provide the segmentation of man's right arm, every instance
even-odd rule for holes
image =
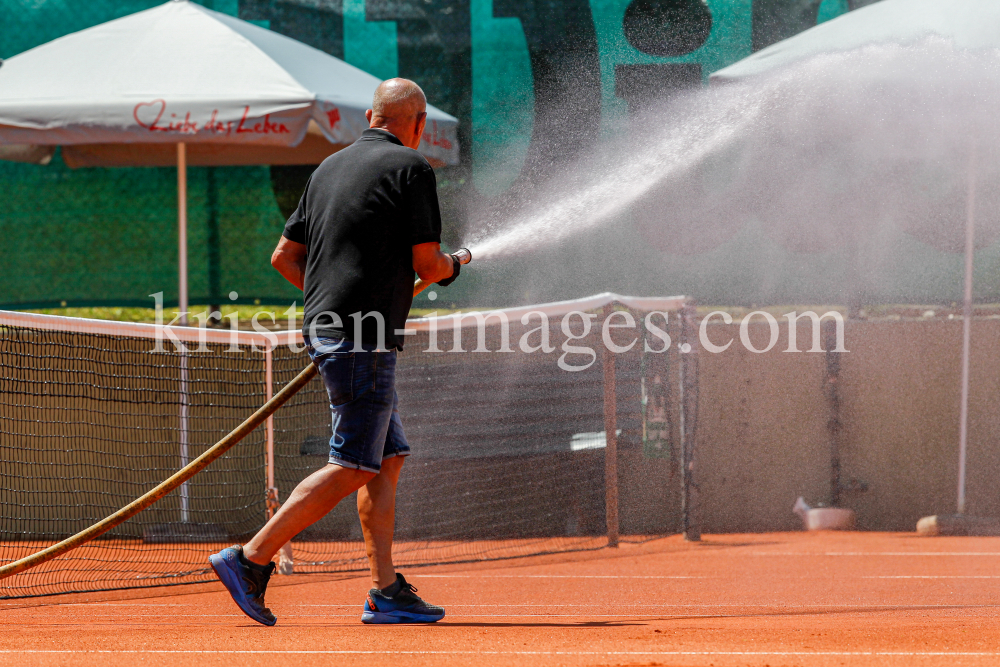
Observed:
[[[271,264],[279,273],[300,290],[304,290],[304,278],[306,266],[307,246],[290,240],[283,235],[272,255]]]
[[[413,267],[419,278],[427,282],[437,282],[451,277],[455,269],[453,256],[442,252],[438,242],[429,242],[412,246]]]

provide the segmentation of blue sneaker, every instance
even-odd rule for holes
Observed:
[[[277,619],[264,604],[264,596],[269,579],[275,568],[273,561],[265,568],[257,569],[248,565],[242,554],[242,546],[235,545],[210,556],[209,561],[219,579],[225,586],[240,609],[250,618],[267,626],[273,626]]]
[[[401,588],[392,597],[385,595],[380,589],[371,589],[366,600],[361,620],[365,623],[372,624],[407,623],[431,623],[441,620],[445,615],[445,608],[428,604],[416,595],[416,588],[405,581],[404,577],[397,573],[397,582]]]

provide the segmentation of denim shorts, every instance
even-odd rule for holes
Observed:
[[[354,341],[329,338],[306,338],[307,349],[324,381],[329,397],[332,420],[329,463],[379,474],[382,460],[396,456],[407,456],[410,452],[398,411],[398,397],[395,390],[396,351],[375,352],[375,346],[362,344],[363,351],[353,351]]]

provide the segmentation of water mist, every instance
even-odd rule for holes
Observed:
[[[465,240],[477,259],[517,263],[518,295],[526,289],[545,299],[547,285],[555,285],[553,296],[575,296],[599,286],[638,293],[685,291],[696,295],[707,279],[710,298],[743,300],[847,298],[845,285],[858,294],[927,297],[960,270],[968,180],[971,166],[977,189],[977,248],[991,245],[1000,233],[1000,171],[996,158],[1000,153],[1000,51],[964,51],[937,37],[909,45],[879,45],[821,56],[744,82],[715,85],[682,97],[633,122],[619,141],[606,143],[523,197],[511,196],[515,204],[482,218]]]

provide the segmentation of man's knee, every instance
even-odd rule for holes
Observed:
[[[358,488],[365,485],[369,482],[377,477],[379,473],[369,471],[360,469],[349,469],[353,473],[353,477],[357,480]]]
[[[337,478],[349,480],[349,485],[354,486],[354,490],[363,486],[376,477],[377,473],[360,469],[343,466],[330,462],[327,466],[324,472]]]
[[[394,456],[384,459],[383,459],[378,477],[385,479],[389,478],[396,479],[405,460],[406,456]]]

